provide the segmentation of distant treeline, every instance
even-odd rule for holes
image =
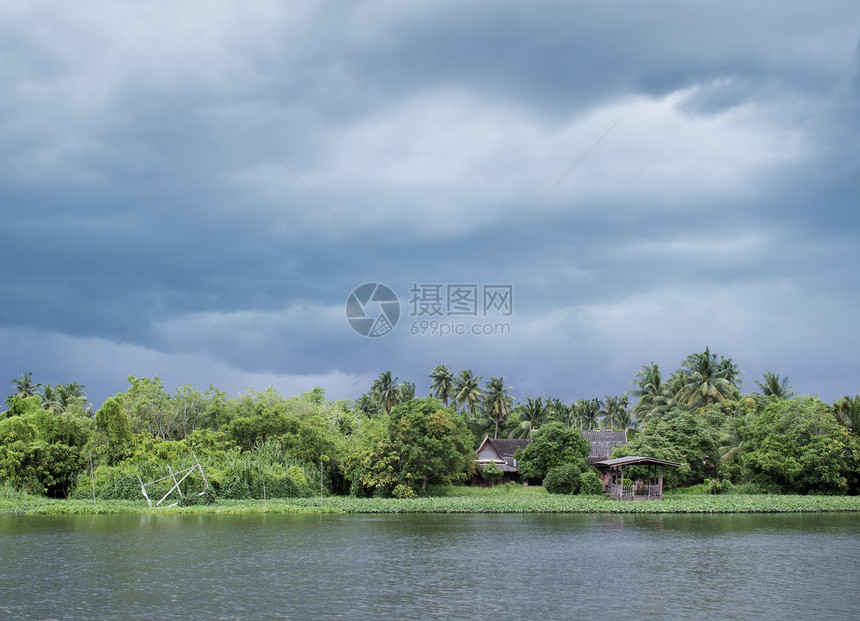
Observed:
[[[328,401],[322,388],[289,399],[271,388],[232,396],[211,386],[204,392],[187,384],[168,394],[159,378],[128,377],[129,387],[94,411],[81,384],[41,385],[27,372],[11,382],[13,390],[0,417],[0,486],[48,496],[142,499],[140,485],[199,462],[207,480],[195,470],[181,485],[186,502],[210,502],[218,498],[298,497],[317,493],[409,497],[421,494],[428,484],[453,483],[477,476],[492,480],[497,472],[474,472],[474,451],[483,437],[532,438],[534,446],[520,456],[521,471],[536,484],[551,474],[548,489],[594,492],[594,478],[582,458],[587,450],[570,431],[601,428],[627,429],[630,442],[614,455],[646,455],[683,464],[667,480],[668,487],[706,483],[712,491],[856,494],[860,486],[860,397],[845,397],[832,404],[793,395],[787,379],[766,372],[754,392],[742,393],[736,364],[707,350],[690,356],[665,380],[656,364],[645,365],[632,379],[632,389],[622,395],[586,398],[568,404],[554,397],[534,396],[516,400],[502,378],[484,379],[468,369],[455,373],[443,364],[431,370],[431,396],[416,399],[414,382],[401,381],[389,371],[381,373],[368,393],[355,400]],[[172,480],[151,487],[153,497],[170,490]]]

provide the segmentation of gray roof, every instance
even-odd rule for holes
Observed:
[[[591,442],[591,447],[588,459],[589,463],[593,463],[599,460],[611,457],[612,452],[616,446],[624,446],[627,442],[626,430],[582,430],[580,434]]]
[[[669,461],[649,457],[637,456],[628,456],[595,462],[597,465],[608,466],[606,467],[618,466],[642,464],[647,465],[661,465],[675,467],[680,467],[681,464]]]
[[[503,458],[508,457],[512,457],[514,453],[517,449],[526,448],[531,441],[527,439],[493,439],[487,438],[488,442],[492,445],[498,454]]]

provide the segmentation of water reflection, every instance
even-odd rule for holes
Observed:
[[[502,515],[312,516],[0,516],[0,615],[18,618],[341,618],[506,619],[627,618],[768,617],[853,618],[860,603],[854,587],[860,555],[860,518],[854,514],[784,514],[776,515]]]

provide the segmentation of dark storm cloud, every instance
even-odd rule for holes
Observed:
[[[255,382],[332,382],[340,392],[361,391],[384,368],[420,384],[438,362],[512,379],[518,395],[550,393],[570,399],[623,390],[638,367],[654,359],[670,371],[689,353],[710,344],[746,367],[749,387],[762,371],[786,369],[797,389],[832,398],[857,387],[856,335],[849,324],[858,300],[858,241],[860,57],[856,3],[836,1],[814,6],[783,2],[703,4],[451,2],[411,5],[401,3],[181,6],[165,3],[61,9],[33,2],[1,9],[0,196],[4,226],[0,230],[0,323],[6,347],[0,371],[11,378],[30,368],[66,381],[76,368],[100,398],[120,389],[115,368],[204,384],[207,371],[231,391]],[[342,311],[349,290],[368,280],[390,283],[406,306],[411,282],[512,283],[518,300],[509,338],[420,339],[409,335],[407,318],[388,339],[364,340],[350,330]]]

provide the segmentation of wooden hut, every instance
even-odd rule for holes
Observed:
[[[679,463],[672,462],[649,457],[635,456],[628,456],[619,458],[603,460],[593,464],[609,476],[608,490],[610,498],[622,500],[662,500],[663,475],[665,467],[680,467]],[[646,466],[648,470],[647,480],[624,478],[624,467],[633,466]]]
[[[473,484],[481,484],[480,473],[484,465],[493,461],[504,474],[500,482],[503,483],[518,480],[518,465],[513,453],[518,449],[525,448],[531,442],[527,439],[492,439],[486,436],[477,450],[477,456],[475,460],[478,472],[473,479]]]

